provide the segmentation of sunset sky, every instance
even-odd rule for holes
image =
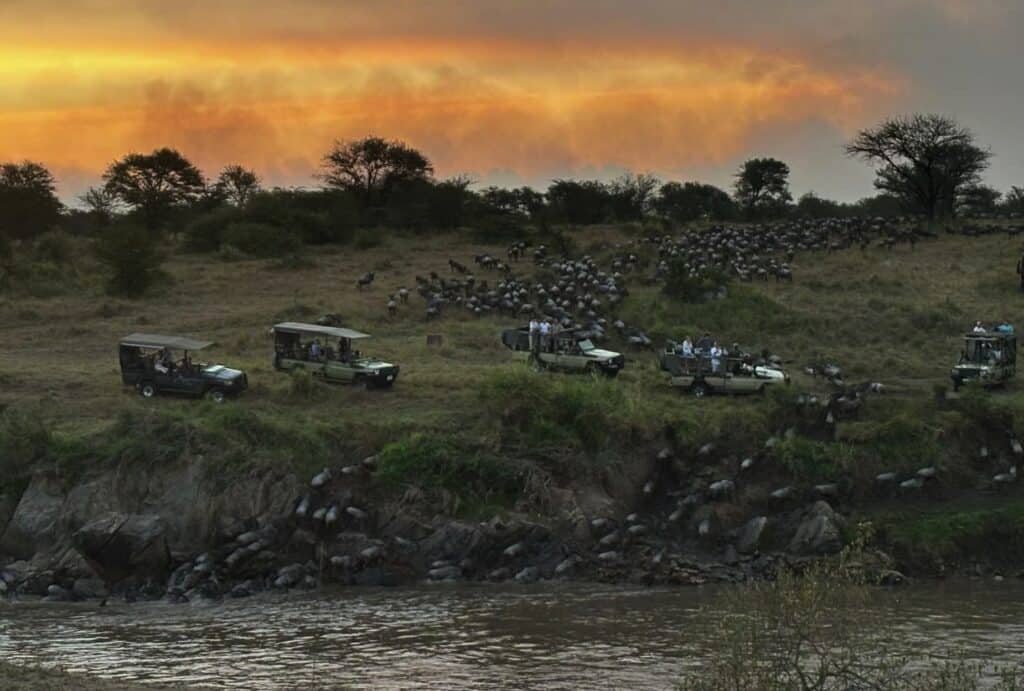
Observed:
[[[665,0],[515,0],[362,1],[162,0],[0,0],[0,160],[36,159],[54,170],[67,201],[96,181],[107,164],[125,153],[169,145],[179,148],[210,175],[233,162],[255,168],[267,185],[310,185],[320,157],[334,140],[374,134],[405,140],[430,155],[441,177],[466,173],[482,183],[546,185],[555,176],[607,178],[627,169],[673,179],[698,179],[726,186],[740,160],[768,154],[790,162],[793,188],[851,201],[872,192],[870,170],[843,158],[840,146],[855,130],[890,114],[930,110],[955,116],[996,154],[986,181],[1000,189],[1024,184],[1024,64],[1024,4],[1018,0],[701,1]]]

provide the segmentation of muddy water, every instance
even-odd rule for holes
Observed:
[[[101,609],[94,604],[63,605],[43,603],[0,604],[0,658],[17,664],[48,666],[114,679],[245,689],[329,688],[478,689],[611,689],[669,689],[680,674],[715,653],[707,646],[697,609],[713,602],[713,589],[650,589],[571,585],[517,587],[470,586],[338,591],[268,596],[216,605],[113,604]],[[917,585],[897,591],[878,591],[875,606],[885,613],[901,646],[928,654],[955,646],[980,661],[1002,664],[1024,661],[1024,584],[1011,580]]]

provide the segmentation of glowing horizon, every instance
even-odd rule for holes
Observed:
[[[814,131],[830,147],[877,118],[907,108],[919,86],[900,66],[859,54],[850,56],[799,40],[754,40],[670,17],[679,31],[663,29],[656,20],[613,27],[595,20],[577,31],[552,37],[539,7],[535,17],[512,10],[506,27],[482,14],[456,31],[457,4],[441,1],[439,16],[398,1],[379,11],[359,1],[338,9],[332,4],[306,0],[292,14],[264,2],[220,4],[207,16],[198,4],[185,2],[181,13],[128,9],[121,3],[92,0],[74,3],[70,12],[46,11],[14,0],[15,9],[54,23],[54,32],[29,31],[19,22],[0,28],[0,160],[36,159],[56,172],[65,197],[95,181],[109,163],[128,152],[175,146],[210,175],[235,162],[255,169],[268,185],[309,185],[322,155],[334,140],[376,135],[403,140],[430,156],[440,177],[466,173],[481,181],[530,182],[558,176],[603,176],[626,169],[676,178],[704,177],[716,182],[744,156],[775,155],[773,143]],[[598,12],[616,16],[610,6],[597,0]],[[233,24],[231,10],[242,13],[253,10]],[[554,3],[564,12],[575,0]],[[803,179],[821,177],[809,169]],[[660,3],[642,0],[648,10]],[[102,9],[121,10],[104,17]]]

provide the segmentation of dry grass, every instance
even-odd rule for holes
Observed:
[[[36,406],[62,430],[86,431],[140,406],[187,407],[196,403],[167,398],[144,402],[119,384],[116,345],[119,337],[133,331],[177,333],[213,338],[219,344],[208,357],[247,369],[252,389],[239,404],[266,412],[298,414],[325,421],[338,419],[444,428],[476,416],[480,390],[495,365],[510,360],[497,335],[510,321],[497,316],[477,320],[452,308],[440,322],[425,322],[422,300],[414,294],[394,319],[385,314],[386,295],[402,285],[415,288],[414,276],[446,271],[449,256],[471,265],[473,254],[501,249],[472,244],[457,236],[389,238],[382,246],[363,251],[346,248],[308,249],[308,268],[280,269],[265,260],[222,261],[213,256],[172,253],[165,268],[172,280],[148,297],[133,301],[113,299],[100,293],[99,281],[84,280],[83,289],[44,299],[17,293],[0,294],[0,405]],[[975,319],[1014,318],[1024,305],[1012,273],[1020,242],[1002,236],[973,239],[945,237],[910,248],[798,256],[793,284],[762,283],[737,286],[728,301],[687,307],[666,301],[657,288],[634,281],[623,314],[659,337],[709,329],[727,341],[737,340],[750,348],[768,347],[798,367],[815,358],[838,361],[856,381],[877,380],[923,395],[945,380],[959,347],[956,336]],[[271,370],[268,328],[276,319],[312,319],[327,311],[340,314],[346,324],[377,336],[364,349],[403,367],[397,386],[386,392],[327,386],[310,400],[289,396],[289,377]],[[679,393],[665,386],[653,354],[637,353],[616,384],[669,406],[679,405]],[[637,236],[607,228],[577,231],[575,245],[586,252]],[[354,279],[369,269],[378,272],[372,288],[358,292]],[[443,335],[443,347],[426,346],[428,332]],[[498,275],[481,272],[479,277],[495,282]]]

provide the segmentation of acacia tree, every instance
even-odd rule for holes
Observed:
[[[930,221],[942,216],[952,216],[962,190],[979,182],[981,172],[988,167],[991,153],[978,147],[971,132],[949,117],[933,114],[915,114],[909,116],[890,118],[876,126],[862,131],[845,147],[846,154],[877,166],[874,185],[879,190],[900,197],[909,207],[919,209]]]
[[[260,188],[260,179],[254,171],[237,164],[227,166],[221,171],[214,185],[214,192],[220,198],[237,207],[243,207]]]
[[[57,223],[63,206],[57,197],[54,176],[43,165],[30,161],[18,163],[11,162],[0,164],[0,234],[12,240],[30,238],[47,231]]]
[[[737,203],[749,218],[757,218],[765,216],[777,216],[783,213],[787,204],[792,201],[788,181],[790,170],[787,164],[775,158],[756,158],[745,161],[735,176],[734,195]]]
[[[1011,190],[1005,195],[1002,206],[1002,209],[1011,215],[1016,216],[1020,216],[1024,215],[1024,187],[1012,186]]]
[[[712,185],[695,182],[678,183],[673,181],[663,184],[653,202],[653,207],[657,213],[676,222],[683,223],[701,219],[727,220],[735,216],[735,203],[726,192]]]
[[[336,142],[331,150],[323,157],[322,164],[323,171],[319,176],[328,186],[353,192],[368,206],[384,202],[398,183],[429,180],[433,173],[433,166],[424,154],[400,141],[390,140],[372,136],[357,140]]]
[[[89,214],[93,217],[98,225],[105,226],[110,223],[117,211],[117,200],[103,187],[91,187],[86,192],[79,196],[79,200],[84,204],[87,209]]]
[[[171,211],[175,208],[199,199],[205,193],[206,185],[202,173],[186,158],[176,150],[164,147],[149,154],[131,153],[110,165],[103,176],[105,192],[125,205],[139,212],[148,230],[155,231],[166,222]]]

